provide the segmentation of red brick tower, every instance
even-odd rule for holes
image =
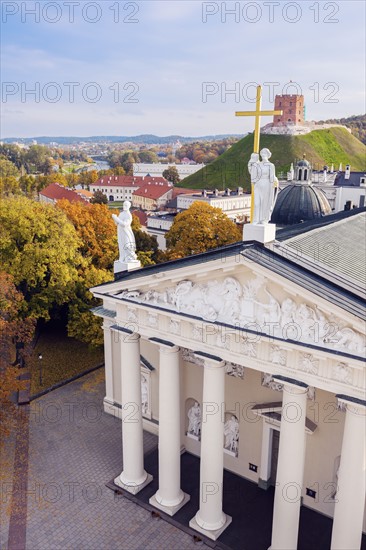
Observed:
[[[280,115],[274,116],[273,123],[274,126],[294,125],[302,125],[304,122],[304,95],[276,95],[275,100],[275,110],[282,110],[283,112],[282,116]]]

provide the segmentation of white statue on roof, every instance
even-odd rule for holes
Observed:
[[[253,224],[268,224],[276,201],[278,188],[278,180],[275,174],[275,165],[269,161],[271,154],[269,149],[265,148],[260,151],[261,161],[259,161],[259,153],[252,153],[251,157],[248,164],[248,169],[251,176],[251,181],[254,185],[254,207]]]
[[[118,216],[112,213],[112,217],[117,226],[117,233],[119,252],[119,261],[115,263],[115,272],[136,267],[140,267],[140,263],[137,259],[136,252],[136,244],[134,235],[131,227],[132,221],[132,215],[130,211],[131,204],[128,200],[123,203],[123,209]]]

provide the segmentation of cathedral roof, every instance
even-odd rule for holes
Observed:
[[[294,224],[323,217],[331,213],[331,208],[325,195],[321,190],[305,182],[300,183],[294,183],[285,187],[279,194],[272,215],[271,222],[281,226],[285,226]]]
[[[100,285],[96,288],[98,297],[118,297],[119,291],[117,284],[125,285],[125,283],[139,286],[139,280],[144,281],[151,277],[155,280],[165,277],[169,279],[171,273],[183,268],[206,265],[212,262],[234,259],[244,257],[291,281],[338,306],[361,319],[365,319],[364,296],[364,274],[360,266],[366,266],[366,248],[364,238],[364,225],[366,221],[366,208],[341,212],[277,230],[275,243],[269,248],[255,242],[240,242],[214,249],[205,252],[134,270],[115,274],[115,280]],[[307,237],[304,243],[304,254],[299,254],[299,243],[293,238],[299,236]],[[314,251],[324,246],[324,254],[314,261]],[[328,247],[329,243],[337,243],[335,254],[330,254]],[[349,239],[360,244],[356,249],[349,244]],[[352,268],[352,273],[347,266],[347,262]],[[358,260],[355,264],[355,254]]]

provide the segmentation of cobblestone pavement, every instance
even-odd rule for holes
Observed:
[[[150,513],[127,499],[115,496],[104,484],[121,472],[122,466],[121,437],[121,421],[103,412],[102,403],[104,392],[104,370],[100,369],[31,403],[26,545],[26,550],[81,550],[186,549],[197,548],[192,537],[164,521],[153,519]],[[145,432],[144,437],[145,453],[157,446],[157,437]]]

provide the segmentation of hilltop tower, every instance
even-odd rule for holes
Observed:
[[[275,100],[275,110],[282,110],[284,114],[280,115],[275,115],[273,119],[273,126],[277,127],[291,124],[294,125],[303,125],[304,121],[304,95],[276,95]]]

